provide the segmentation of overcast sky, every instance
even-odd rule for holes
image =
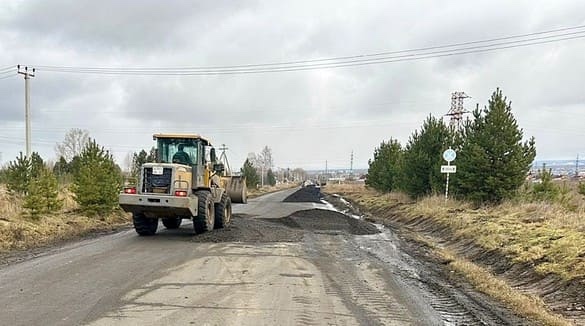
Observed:
[[[480,53],[358,66],[269,73],[180,76],[108,75],[54,72],[39,68],[31,83],[32,148],[47,160],[55,160],[55,146],[70,128],[88,129],[91,137],[113,152],[121,166],[128,152],[151,148],[153,132],[197,132],[211,139],[216,146],[225,143],[232,166],[240,167],[249,152],[260,152],[264,145],[271,146],[276,167],[323,169],[327,160],[330,168],[349,168],[351,151],[354,155],[354,168],[366,168],[375,147],[392,136],[404,143],[429,113],[438,117],[448,113],[452,91],[463,91],[472,97],[464,102],[468,109],[484,105],[498,86],[512,102],[513,112],[526,135],[536,137],[537,159],[572,159],[579,153],[585,157],[585,37],[576,39]],[[371,54],[476,41],[585,25],[585,1],[433,1],[81,1],[2,1],[0,5],[0,69],[15,65],[129,68],[160,67],[210,67],[296,61]],[[24,82],[22,76],[9,77],[0,71],[0,164],[13,159],[24,149]]]

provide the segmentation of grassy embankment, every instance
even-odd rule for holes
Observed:
[[[514,268],[509,265],[521,266],[518,270],[531,269],[543,278],[552,275],[555,283],[571,284],[585,287],[585,203],[579,195],[575,195],[570,209],[564,205],[547,203],[507,202],[497,206],[477,208],[470,204],[454,200],[445,201],[444,197],[436,196],[413,201],[401,194],[393,193],[385,194],[356,185],[327,186],[326,192],[339,194],[350,200],[379,222],[390,221],[404,225],[421,232],[419,240],[433,248],[437,254],[447,261],[449,268],[462,274],[477,288],[503,302],[520,314],[547,325],[568,325],[569,321],[553,313],[549,309],[555,302],[548,302],[548,307],[538,295],[538,291],[530,291],[518,286],[512,286],[514,276],[498,277],[497,272],[503,256],[509,263],[505,268],[507,272]],[[489,259],[475,259],[483,253],[496,253]]]
[[[43,214],[36,218],[30,217],[22,208],[22,199],[8,194],[3,186],[0,186],[0,254],[18,250],[24,250],[44,246],[98,232],[112,231],[128,224],[130,220],[128,215],[118,211],[104,217],[88,217],[79,213],[78,207],[71,194],[65,190],[61,191],[59,196],[63,201],[63,207],[60,211],[50,214]]]

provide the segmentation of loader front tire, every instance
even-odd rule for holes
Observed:
[[[177,229],[180,227],[182,220],[182,218],[180,217],[172,217],[170,218],[162,218],[162,224],[168,229]]]
[[[158,224],[158,218],[147,218],[144,214],[140,213],[133,213],[133,222],[135,230],[140,236],[150,236],[155,234],[157,230]]]
[[[229,197],[225,192],[221,198],[220,202],[215,204],[215,228],[217,229],[221,228],[228,227],[231,221],[232,215],[231,199]]]
[[[215,221],[214,210],[214,204],[213,199],[209,191],[197,191],[196,194],[198,198],[198,214],[193,219],[193,225],[195,233],[198,234],[213,230]]]

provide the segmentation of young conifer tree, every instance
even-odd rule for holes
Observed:
[[[369,166],[365,184],[377,190],[388,192],[395,190],[400,170],[400,165],[402,157],[402,149],[400,143],[396,140],[391,138],[388,142],[382,141],[379,147],[374,150],[374,159],[368,161]]]
[[[119,193],[122,186],[122,178],[120,169],[115,163],[112,154],[96,143],[95,140],[90,140],[85,146],[79,156],[78,168],[74,175],[74,179],[72,189],[76,200],[82,210],[89,215],[104,215],[110,212],[117,206]]]
[[[441,174],[440,167],[444,162],[442,158],[442,154],[449,146],[452,140],[452,134],[449,128],[443,123],[442,119],[438,119],[430,115],[424,122],[420,130],[417,130],[411,135],[403,153],[399,179],[399,188],[408,194],[413,197],[418,197],[443,192],[445,184],[444,175]]]
[[[523,142],[523,133],[511,111],[511,104],[503,95],[500,89],[496,89],[484,110],[476,109],[473,113],[473,120],[467,120],[462,132],[462,144],[456,161],[457,167],[457,172],[454,184],[459,196],[478,203],[496,203],[516,195],[519,188],[524,181],[536,154],[534,138]]]
[[[259,177],[257,173],[256,169],[252,164],[249,159],[246,159],[242,168],[241,169],[241,174],[246,177],[246,186],[249,188],[255,188],[259,182]]]

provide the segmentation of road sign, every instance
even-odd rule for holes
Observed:
[[[452,149],[448,148],[450,149],[445,150],[443,154],[443,157],[445,161],[450,162],[454,160],[455,160],[456,156],[456,152]]]
[[[441,173],[456,173],[456,166],[454,165],[442,165],[441,168]]]

